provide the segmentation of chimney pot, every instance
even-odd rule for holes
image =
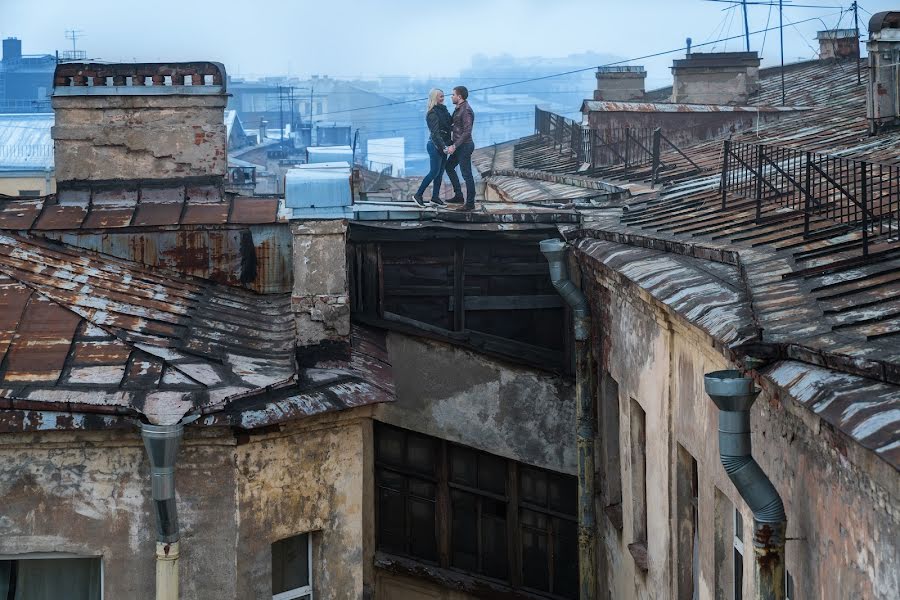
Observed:
[[[883,131],[900,128],[900,93],[898,93],[898,82],[900,75],[900,11],[885,11],[877,13],[871,17],[868,28],[869,34],[867,45],[869,68],[867,95],[867,114],[870,134],[874,135]]]
[[[854,59],[860,56],[859,38],[857,29],[837,29],[817,32],[817,39],[819,43],[819,60],[831,60]]]
[[[643,66],[613,66],[609,67],[598,67],[596,74],[597,86],[593,96],[593,100],[599,100],[619,102],[636,101],[643,100],[645,92],[645,80],[647,74]]]

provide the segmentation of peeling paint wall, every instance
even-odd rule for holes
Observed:
[[[574,474],[576,466],[575,447],[574,384],[571,380],[532,369],[518,367],[443,343],[391,332],[388,336],[388,350],[395,380],[396,402],[376,407],[376,420],[480,449],[490,453],[560,472]]]
[[[181,527],[181,597],[199,600],[236,600],[271,597],[271,542],[313,530],[315,598],[354,600],[370,595],[374,576],[371,571],[372,530],[371,427],[368,408],[313,418],[286,426],[281,432],[237,438],[230,431],[189,428],[178,458],[176,473],[177,500]],[[138,432],[106,432],[15,434],[0,436],[0,554],[21,554],[29,552],[66,552],[102,557],[105,598],[152,598],[154,594],[155,523],[150,498],[149,466]]]
[[[227,97],[224,93],[219,95],[97,96],[54,96],[52,100],[56,118],[52,131],[55,153],[56,177],[58,182],[97,180],[165,179],[192,176],[225,176],[227,164],[227,145],[224,112]]]
[[[590,295],[600,296],[599,282],[608,296],[600,323],[603,340],[602,362],[619,385],[619,419],[624,526],[620,533],[599,510],[600,538],[608,560],[600,578],[606,577],[610,592],[602,591],[601,598],[676,598],[678,564],[691,561],[678,551],[677,442],[697,461],[699,484],[700,599],[715,599],[716,489],[720,490],[741,513],[744,521],[744,598],[754,598],[751,514],[721,466],[718,450],[718,412],[703,390],[704,373],[732,367],[707,336],[671,314],[642,291],[639,296],[595,272]],[[803,598],[897,598],[900,594],[900,477],[886,462],[830,430],[823,421],[770,386],[757,400],[751,414],[754,455],[783,498],[788,516],[786,566]],[[632,541],[632,512],[629,403],[633,397],[646,412],[649,573],[638,571],[627,547]],[[727,562],[731,563],[731,516],[726,520]]]
[[[350,332],[350,313],[346,250],[347,222],[342,220],[293,222],[291,226],[293,237],[293,283],[292,306],[296,321],[298,345],[313,345],[324,341],[345,340]]]

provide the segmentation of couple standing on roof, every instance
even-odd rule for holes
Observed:
[[[432,89],[429,95],[426,121],[429,131],[429,138],[426,147],[430,160],[430,169],[417,191],[412,196],[413,201],[420,206],[425,207],[423,195],[429,184],[433,183],[431,203],[443,207],[446,203],[463,204],[462,210],[474,210],[475,186],[472,171],[471,159],[474,148],[472,133],[474,114],[467,100],[469,91],[463,86],[456,86],[450,99],[455,107],[452,118],[444,104],[444,92],[439,89]],[[441,200],[439,195],[444,169],[454,189],[454,196],[446,201]],[[457,165],[466,184],[466,196],[463,197],[459,179],[456,173]]]

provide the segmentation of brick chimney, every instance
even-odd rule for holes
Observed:
[[[645,91],[645,80],[647,74],[643,66],[613,66],[609,67],[599,67],[596,73],[597,84],[593,96],[593,100],[622,102],[643,100]]]
[[[224,113],[227,98],[225,69],[222,64],[207,62],[185,63],[98,64],[92,63],[60,63],[55,69],[52,103],[55,113],[54,139],[56,175],[60,199],[100,187],[134,188],[179,180],[204,188],[222,188],[227,168],[227,141]]]
[[[900,93],[897,88],[900,84],[900,31],[900,11],[887,11],[874,14],[869,21],[869,38],[867,42],[869,69],[867,96],[867,114],[870,134],[874,135],[883,131],[900,128]]]
[[[692,53],[685,58],[673,61],[672,71],[674,79],[672,102],[679,103],[714,105],[743,105],[748,103],[749,97],[759,91],[759,69],[760,61],[757,52]]]
[[[838,29],[836,30],[827,30],[817,32],[817,39],[819,43],[819,60],[831,60],[854,59],[860,57],[860,52],[858,32],[856,29]]]

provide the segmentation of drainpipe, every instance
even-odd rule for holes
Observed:
[[[729,477],[753,513],[754,521],[753,545],[755,562],[754,575],[758,597],[762,600],[785,600],[784,565],[786,518],[782,501],[776,489],[751,455],[750,409],[760,391],[754,388],[752,379],[743,376],[737,370],[724,370],[705,374],[705,390],[719,409],[719,447],[721,461]]]
[[[170,425],[159,425],[141,424],[141,433],[151,466],[151,479],[152,497],[156,514],[157,533],[156,556],[156,600],[178,600],[179,529],[176,506],[174,473],[177,454],[183,433],[183,427],[181,423]]]
[[[556,239],[540,241],[540,249],[548,260],[551,280],[555,288],[572,308],[574,325],[576,369],[576,437],[578,460],[579,575],[580,597],[584,600],[593,600],[596,596],[596,576],[595,539],[596,533],[594,467],[594,414],[589,336],[591,322],[588,302],[581,290],[569,279],[567,271],[565,243]]]

